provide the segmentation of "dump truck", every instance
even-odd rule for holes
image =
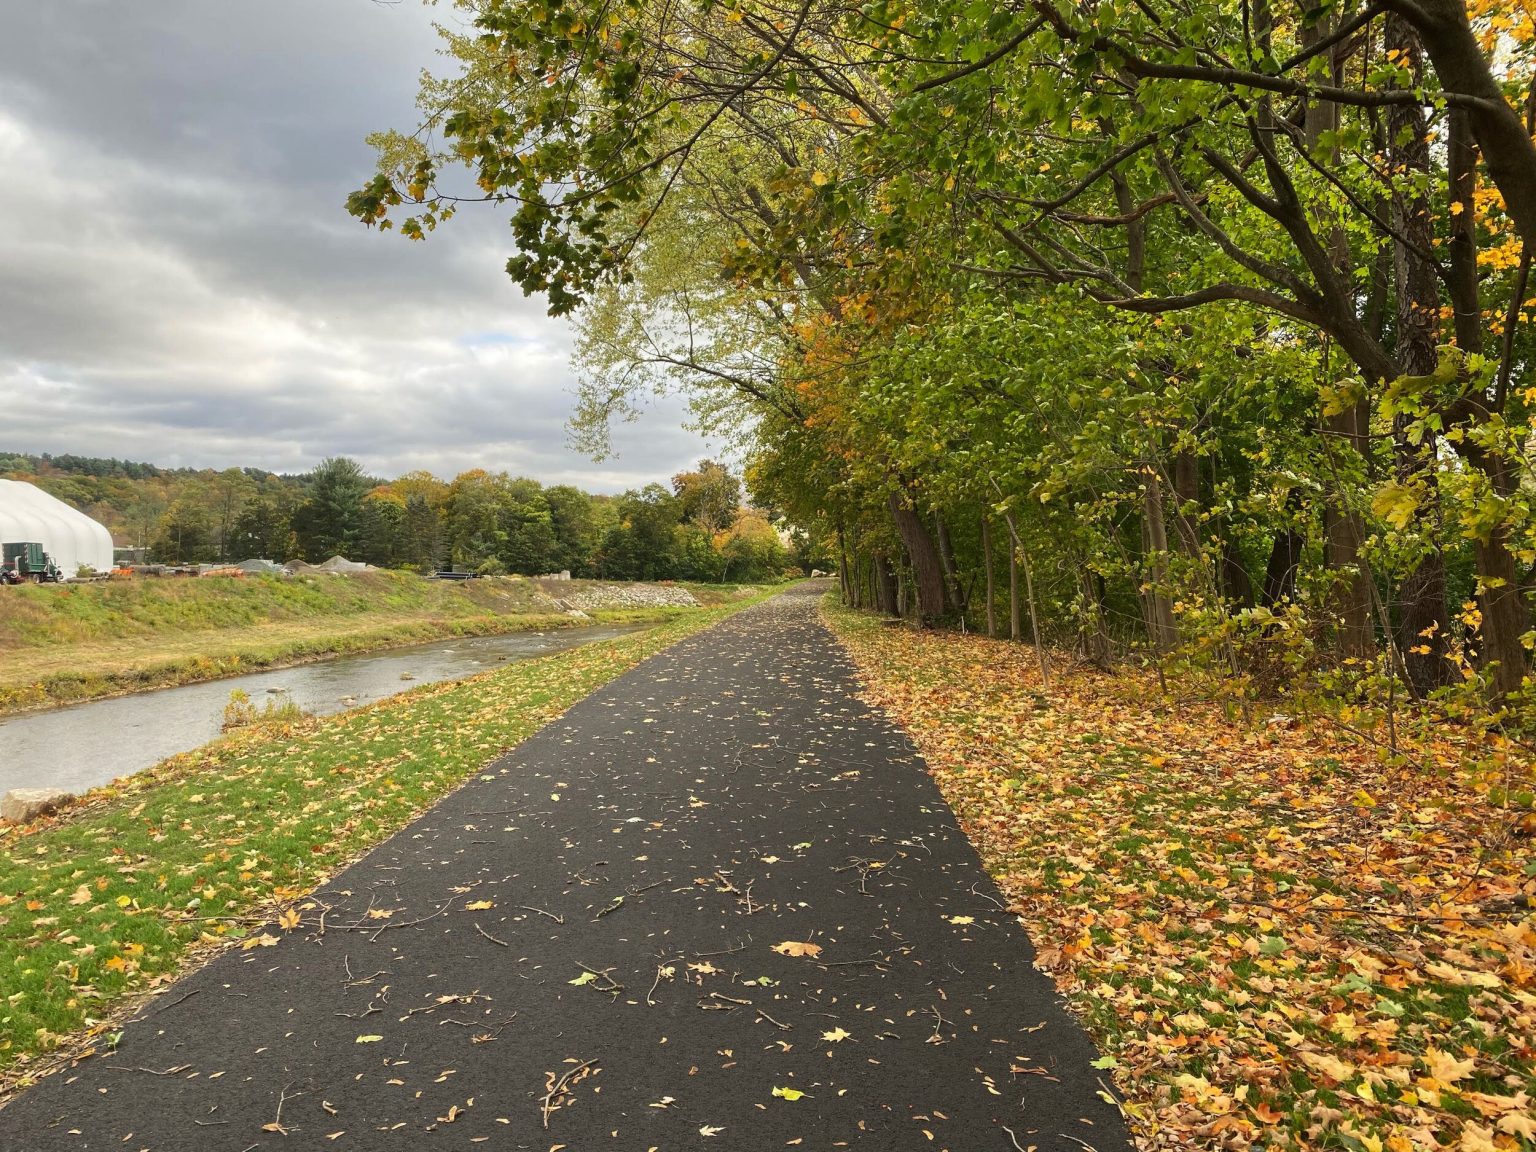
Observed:
[[[0,545],[0,584],[14,585],[26,581],[38,583],[54,583],[62,580],[62,573],[54,561],[38,542],[19,542]]]

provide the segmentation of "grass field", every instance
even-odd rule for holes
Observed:
[[[348,653],[450,637],[563,626],[584,622],[550,609],[540,587],[555,596],[571,595],[592,585],[585,581],[550,583],[514,578],[446,582],[391,571],[347,576],[149,579],[70,586],[20,586],[0,590],[0,715],[143,689],[203,680]],[[591,611],[594,620],[611,623],[660,621],[697,610],[667,607],[637,607]],[[741,594],[737,587],[687,586],[703,604],[721,604]]]
[[[585,696],[647,657],[767,595],[761,592],[623,637],[508,666],[468,680],[426,687],[354,712],[290,725],[256,726],[89,795],[77,805],[26,827],[0,827],[0,1095],[90,1045],[106,1048],[127,1000],[169,982],[189,964],[241,937],[253,949],[276,939],[254,928],[298,922],[292,908],[349,860],[380,841]]]

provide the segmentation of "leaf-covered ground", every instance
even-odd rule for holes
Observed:
[[[913,631],[829,606],[826,617],[857,657],[871,699],[900,719],[1041,952],[1037,963],[1051,972],[1107,1053],[1139,1142],[1153,1147],[1340,1147],[1374,1152],[1456,1147],[1467,1152],[1536,1147],[1536,917],[1532,913],[1536,822],[1494,799],[1530,787],[1531,766],[1510,750],[1488,749],[1476,769],[1462,769],[1450,744],[1419,747],[1409,767],[1387,768],[1369,748],[1281,721],[1246,730],[1226,722],[1218,708],[1160,698],[1154,680],[1067,672],[1043,696],[1031,649],[985,638]]]
[[[161,986],[202,953],[225,945],[317,885],[357,853],[388,835],[464,780],[597,688],[647,657],[754,601],[743,599],[735,606],[699,612],[635,635],[513,665],[469,680],[421,689],[368,708],[284,729],[247,731],[102,789],[58,817],[23,827],[0,826],[0,1095],[85,1042],[109,1045],[123,998]]]

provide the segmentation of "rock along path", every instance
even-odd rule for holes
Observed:
[[[816,585],[795,589],[676,646],[599,691],[339,876],[279,943],[229,952],[148,1005],[114,1051],[44,1081],[0,1111],[0,1147],[10,1152],[55,1150],[496,1149],[536,1150],[820,1149],[1119,1152],[1130,1145],[1089,1041],[1030,962],[1033,951],[902,733],[856,698],[851,662],[815,618]]]

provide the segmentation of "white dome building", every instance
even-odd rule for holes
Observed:
[[[110,533],[103,525],[33,485],[22,482],[0,479],[0,543],[39,542],[58,566],[65,579],[74,578],[81,567],[88,567],[101,574],[113,568],[113,541]]]

